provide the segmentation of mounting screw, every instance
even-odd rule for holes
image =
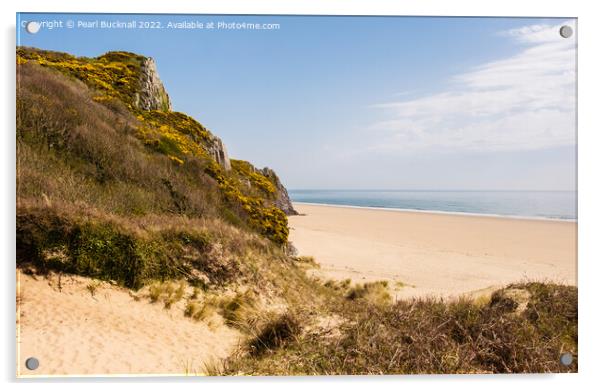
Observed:
[[[559,32],[562,38],[567,38],[571,37],[573,33],[573,29],[569,26],[567,25],[565,25],[560,28]]]
[[[572,354],[567,352],[568,353],[562,353],[560,357],[560,363],[565,366],[568,366],[572,364],[573,360],[573,356]]]
[[[34,357],[30,357],[25,361],[25,365],[27,369],[32,370],[34,370],[38,368],[39,367],[39,363],[38,359]]]
[[[31,34],[35,34],[36,33],[40,30],[41,26],[40,23],[39,23],[35,21],[31,21],[27,23],[25,27],[27,32]]]

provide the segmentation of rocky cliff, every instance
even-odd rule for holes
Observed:
[[[139,89],[135,96],[134,106],[142,110],[150,110],[171,111],[172,109],[171,102],[162,82],[159,77],[154,59],[150,58],[144,58],[142,62],[140,70]]]
[[[284,186],[277,175],[272,169],[266,167],[260,170],[261,174],[268,178],[275,185],[276,189],[276,194],[275,205],[280,209],[287,215],[298,215],[298,212],[295,210],[289,197],[287,189]]]
[[[216,161],[219,165],[223,167],[227,171],[231,171],[231,164],[225,145],[219,137],[213,135],[209,143],[208,150],[211,155]]]

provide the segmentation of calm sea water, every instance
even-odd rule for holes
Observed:
[[[295,202],[366,207],[389,208],[396,209],[494,215],[524,217],[549,218],[553,219],[576,220],[577,209],[576,200],[576,192],[570,191],[433,191],[353,190],[289,190],[290,197]]]

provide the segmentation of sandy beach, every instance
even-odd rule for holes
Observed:
[[[224,326],[210,327],[205,323],[193,321],[183,315],[182,302],[168,310],[160,303],[151,304],[145,297],[135,301],[128,290],[105,283],[100,284],[93,295],[88,291],[87,285],[99,282],[79,276],[62,276],[60,286],[56,275],[49,278],[28,276],[18,271],[17,288],[18,311],[17,320],[18,339],[17,376],[72,375],[142,375],[146,374],[181,375],[204,374],[207,366],[215,365],[230,354],[239,343],[240,335],[236,330]],[[34,371],[28,370],[24,364],[27,357],[36,357],[41,365]]]
[[[398,297],[436,296],[447,297],[487,290],[510,283],[531,280],[541,280],[577,285],[577,223],[566,221],[524,219],[384,210],[314,205],[295,203],[295,209],[302,215],[289,217],[290,238],[301,255],[312,255],[321,266],[316,273],[323,278],[343,279],[349,278],[356,282],[379,280],[390,280]]]

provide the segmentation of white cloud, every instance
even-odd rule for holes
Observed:
[[[521,51],[512,57],[483,64],[463,74],[456,75],[444,89],[424,97],[408,100],[401,100],[374,105],[386,112],[389,117],[375,124],[370,129],[381,133],[379,139],[383,142],[374,148],[380,149],[403,150],[432,148],[456,151],[461,150],[513,150],[536,149],[575,144],[575,57],[576,46],[575,35],[567,39],[560,37],[559,32],[560,25],[533,25],[499,33],[521,44]]]

